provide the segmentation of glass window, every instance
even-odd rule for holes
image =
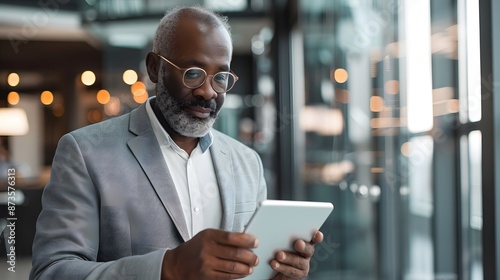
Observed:
[[[482,260],[482,199],[481,192],[482,180],[481,175],[482,171],[481,148],[482,150],[481,132],[476,130],[471,132],[467,135],[462,136],[460,142],[461,156],[462,154],[461,164],[462,214],[461,220],[462,222],[462,237],[461,241],[463,248],[469,252],[471,252],[462,259],[463,266],[462,273],[466,279],[476,280],[483,279]]]
[[[336,205],[332,219],[326,223],[324,230],[333,252],[322,257],[310,279],[340,278],[345,279],[463,279],[482,279],[481,246],[481,135],[474,126],[480,119],[480,87],[478,1],[459,0],[455,2],[406,0],[342,1],[301,0],[299,4],[299,23],[303,38],[304,72],[294,72],[294,77],[304,75],[303,83],[293,89],[294,99],[300,102],[298,140],[293,150],[304,151],[305,156],[297,159],[302,167],[302,192],[311,200],[328,200]]]

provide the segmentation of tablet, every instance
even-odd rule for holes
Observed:
[[[275,274],[270,265],[270,261],[274,258],[276,252],[280,250],[289,251],[295,251],[293,247],[293,242],[298,239],[302,239],[308,241],[312,239],[313,235],[323,224],[333,209],[333,204],[328,202],[293,201],[281,200],[266,200],[262,201],[245,228],[244,232],[256,236],[259,241],[259,246],[252,251],[259,257],[259,265],[254,268],[254,273],[243,279],[260,280],[264,280],[271,279]]]

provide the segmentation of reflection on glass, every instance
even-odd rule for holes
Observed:
[[[335,239],[341,246],[333,257],[311,279],[395,280],[440,279],[476,279],[472,275],[480,275],[482,270],[480,239],[481,228],[480,167],[480,148],[480,135],[467,135],[466,153],[455,148],[459,143],[457,137],[467,130],[456,126],[457,113],[473,107],[471,95],[458,95],[458,90],[471,94],[479,91],[470,89],[472,76],[478,73],[479,65],[468,65],[469,60],[479,61],[478,53],[462,53],[465,49],[474,52],[474,46],[466,45],[467,40],[479,34],[476,28],[461,30],[463,21],[457,24],[457,4],[462,5],[462,12],[475,13],[465,6],[478,5],[461,0],[456,3],[426,0],[382,1],[347,1],[301,0],[299,8],[304,39],[304,92],[294,89],[293,96],[301,107],[297,112],[303,139],[295,150],[305,155],[296,158],[303,167],[303,190],[310,199],[329,199],[336,203],[336,215],[333,225]],[[457,200],[457,182],[463,180],[455,162],[466,158],[467,191],[460,198],[468,204],[465,208]],[[466,231],[466,235],[457,232],[458,220]],[[467,269],[463,271],[463,259],[467,259]],[[465,75],[457,70],[457,64],[465,71]],[[468,216],[464,222],[459,215]],[[327,119],[328,125],[319,124]],[[294,55],[295,60],[303,59]],[[476,18],[466,18],[475,22]],[[303,74],[299,72],[293,79]]]
[[[470,171],[471,200],[471,205],[470,214],[471,218],[470,222],[470,226],[472,229],[481,230],[482,228],[482,210],[481,187],[482,180],[481,175],[481,152],[482,148],[481,141],[481,131],[474,131],[469,134],[469,149]]]
[[[479,15],[479,5],[478,0],[466,0],[466,12],[467,40],[465,41],[467,45],[467,78],[468,100],[469,121],[473,122],[481,120],[481,87],[480,64],[480,60]]]
[[[482,174],[481,155],[482,146],[481,144],[481,131],[474,131],[469,134],[469,149],[470,171],[470,229],[471,233],[470,238],[470,244],[472,256],[471,257],[471,280],[483,280],[482,249],[482,239],[481,235],[482,229],[482,181],[481,172]]]
[[[434,262],[432,226],[433,208],[432,179],[432,162],[434,149],[432,136],[421,136],[412,138],[409,143],[409,202],[409,215],[408,219],[409,235],[408,253],[409,261],[407,271],[407,276],[410,279],[433,279],[434,267]]]
[[[459,0],[457,4],[458,24],[459,31],[458,35],[459,41],[458,47],[459,51],[459,68],[460,78],[459,82],[460,88],[460,119],[461,123],[474,122],[481,120],[481,87],[482,79],[486,79],[489,77],[481,77],[480,70],[480,44],[479,11],[479,5],[478,0]]]
[[[241,11],[246,9],[247,7],[247,2],[249,1],[243,0],[204,0],[204,5],[209,8],[218,11]]]
[[[338,135],[342,134],[344,122],[342,112],[337,109],[333,109],[321,106],[305,106],[301,111],[299,116],[300,118],[300,126],[303,130],[308,132],[310,131],[315,132],[321,135]]]
[[[348,73],[345,69],[341,68],[335,70],[333,76],[334,76],[334,80],[338,83],[345,83],[347,81],[348,77]]]
[[[408,129],[414,133],[428,131],[433,127],[432,88],[431,53],[431,43],[430,38],[431,34],[430,23],[430,0],[420,1],[405,0],[405,31],[406,67],[406,71],[408,118]]]
[[[470,280],[483,280],[482,243],[482,208],[481,185],[482,181],[481,172],[482,167],[481,160],[481,154],[482,146],[481,142],[482,135],[480,131],[473,131],[466,135],[462,136],[460,140],[460,152],[462,156],[461,161],[461,196],[463,200],[461,206],[464,213],[461,218],[462,222],[462,245],[469,254],[464,256],[461,261],[462,263],[462,274],[467,276]]]

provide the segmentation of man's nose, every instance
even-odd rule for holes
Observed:
[[[193,90],[193,95],[197,97],[201,97],[206,100],[214,99],[219,95],[215,91],[212,86],[212,76],[208,76],[204,83],[199,87]]]

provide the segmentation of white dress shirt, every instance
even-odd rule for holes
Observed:
[[[222,209],[219,189],[209,148],[212,144],[213,136],[211,131],[206,135],[200,138],[197,145],[190,155],[176,144],[161,125],[154,112],[150,103],[153,97],[147,100],[146,108],[151,124],[172,178],[183,209],[184,216],[188,229],[191,238],[203,229],[210,228],[220,228],[222,219]]]

